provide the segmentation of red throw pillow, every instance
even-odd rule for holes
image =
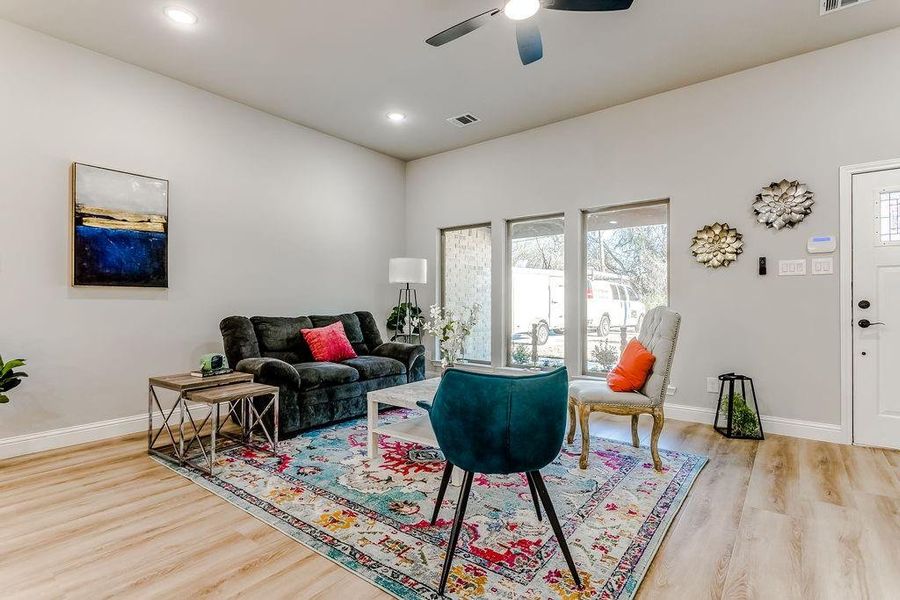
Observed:
[[[641,389],[644,385],[655,361],[655,356],[651,353],[636,339],[632,339],[627,345],[621,357],[619,362],[607,376],[607,383],[610,389],[617,392],[633,392]]]
[[[322,362],[337,362],[358,357],[346,335],[342,322],[338,321],[330,325],[318,328],[308,329],[301,329],[301,333],[310,349],[315,361]]]

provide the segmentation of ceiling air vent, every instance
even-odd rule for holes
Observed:
[[[479,122],[480,119],[469,113],[468,113],[454,117],[448,118],[447,121],[452,124],[458,127],[465,127],[472,124]]]
[[[828,14],[843,9],[848,8],[865,3],[871,0],[819,0],[820,4],[820,14],[823,15]]]

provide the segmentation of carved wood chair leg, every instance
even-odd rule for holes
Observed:
[[[568,403],[568,410],[569,420],[568,425],[567,444],[573,444],[574,440],[577,416],[576,418],[576,410],[574,400],[571,398],[569,398]]]
[[[635,448],[640,447],[640,441],[638,433],[639,415],[635,414],[631,416],[631,425],[632,439],[632,443]]]
[[[585,405],[580,407],[579,419],[582,438],[582,447],[579,464],[581,469],[587,469],[588,465],[588,458],[590,450],[590,438],[589,427],[590,407]]]
[[[662,464],[658,450],[658,441],[664,425],[664,412],[662,407],[653,409],[652,414],[654,421],[651,436],[651,452],[654,464],[654,468],[658,471],[662,471]]]

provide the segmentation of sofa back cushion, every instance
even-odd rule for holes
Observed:
[[[223,339],[224,350],[229,363],[232,367],[242,360],[249,358],[257,358],[261,356],[256,333],[250,320],[242,316],[228,316],[220,322],[220,329]]]
[[[312,354],[301,333],[301,329],[308,329],[315,326],[309,317],[267,317],[255,316],[250,319],[255,330],[261,355],[265,357],[276,358],[292,364],[313,361]]]
[[[376,321],[371,312],[365,311],[358,311],[354,313],[358,318],[361,328],[363,337],[370,353],[383,344],[383,341]]]
[[[371,350],[366,343],[360,323],[360,321],[356,314],[351,313],[336,315],[311,315],[309,319],[314,327],[318,328],[327,326],[339,321],[343,324],[345,334],[350,343],[357,355],[368,355]]]

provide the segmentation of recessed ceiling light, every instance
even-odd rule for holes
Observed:
[[[404,113],[396,112],[389,112],[386,116],[389,121],[393,122],[398,123],[402,122],[406,120],[406,116]]]
[[[534,15],[540,8],[540,0],[509,0],[504,7],[504,12],[507,17],[512,20],[522,20],[527,19]]]
[[[614,220],[610,220],[609,223],[609,224],[614,225],[616,225],[618,222]]]
[[[174,6],[165,8],[164,12],[169,19],[176,23],[186,25],[193,25],[197,23],[198,17],[193,13],[183,8]]]

